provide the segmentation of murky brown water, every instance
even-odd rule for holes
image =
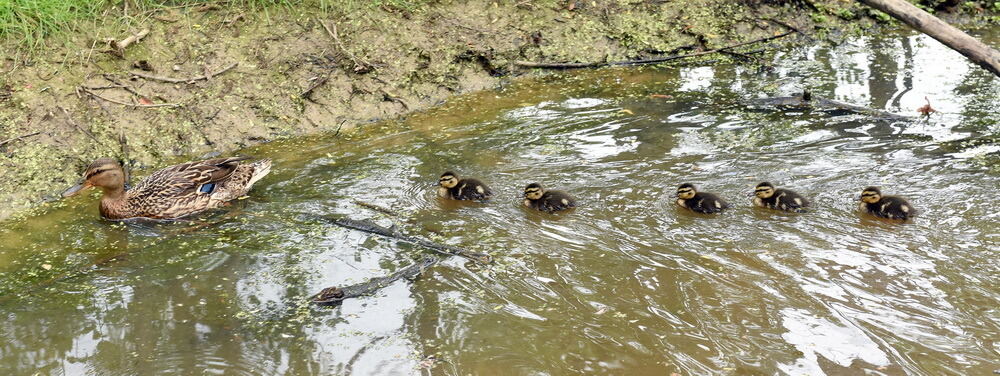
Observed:
[[[3,224],[0,234],[0,374],[105,375],[166,374],[417,374],[425,357],[436,354],[435,374],[594,374],[987,375],[1000,368],[1000,228],[997,161],[981,155],[999,147],[981,138],[1000,132],[1000,87],[997,80],[925,36],[902,35],[854,41],[839,47],[812,47],[780,55],[773,73],[732,66],[608,70],[576,72],[470,96],[403,122],[369,126],[363,136],[295,139],[246,151],[275,159],[273,173],[229,212],[207,218],[199,229],[192,224],[113,224],[97,219],[96,196],[77,198],[37,216]],[[351,284],[407,265],[427,251],[310,220],[312,214],[347,215],[400,225],[407,232],[497,255],[498,265],[484,268],[458,258],[447,259],[414,282],[397,282],[374,297],[350,300],[338,308],[315,308],[303,301],[325,286]],[[822,96],[910,115],[929,97],[940,112],[927,121],[876,122],[862,116],[746,110],[739,99],[792,94],[807,86]],[[860,217],[854,210],[861,187],[873,184],[910,198],[924,216],[901,226]],[[436,199],[430,186],[446,168],[487,180],[500,195],[488,204],[453,205]],[[808,214],[781,214],[751,208],[745,195],[764,178],[812,197],[817,207]],[[574,193],[584,205],[571,213],[546,216],[518,207],[521,187],[533,180]],[[715,218],[681,212],[672,206],[673,187],[686,180],[727,197],[736,208]],[[397,209],[404,217],[394,219],[356,206],[355,199]]]

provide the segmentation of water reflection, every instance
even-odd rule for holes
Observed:
[[[101,374],[414,374],[430,354],[440,359],[434,374],[515,374],[605,373],[618,374],[987,374],[997,367],[996,333],[1000,333],[1000,294],[996,267],[998,177],[940,141],[980,137],[996,130],[999,92],[994,79],[923,36],[899,35],[782,53],[772,74],[732,66],[580,72],[499,92],[473,95],[436,110],[350,138],[321,137],[280,142],[246,152],[274,158],[276,168],[229,217],[207,217],[203,223],[114,225],[95,219],[94,200],[76,200],[39,216],[0,227],[0,288],[7,297],[0,304],[0,373]],[[446,260],[415,281],[400,281],[374,295],[333,308],[312,308],[306,299],[322,287],[351,284],[404,267],[420,257],[423,249],[315,222],[314,215],[349,215],[498,256],[498,265],[484,268],[460,259]],[[911,115],[927,96],[941,112],[928,120],[888,121],[816,112],[751,111],[740,105],[741,99],[798,93],[804,86],[825,97]],[[902,226],[859,216],[854,210],[861,187],[873,184],[909,198],[925,215]],[[746,194],[762,179],[809,194],[817,207],[807,214],[777,213],[750,207]],[[483,179],[499,194],[489,203],[457,204],[435,198],[432,184],[445,169]],[[575,194],[583,204],[572,213],[549,215],[526,210],[519,205],[523,185],[535,181]],[[735,209],[710,218],[676,209],[670,196],[681,181],[691,181],[730,200]],[[356,200],[393,209],[395,216],[364,209]]]

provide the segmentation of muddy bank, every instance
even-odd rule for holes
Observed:
[[[0,144],[0,219],[53,197],[58,190],[75,181],[82,168],[96,157],[116,157],[137,169],[161,166],[172,158],[197,156],[211,151],[228,152],[275,139],[320,132],[352,133],[371,123],[437,105],[455,94],[493,88],[512,78],[536,73],[513,65],[514,61],[581,62],[624,60],[711,49],[788,31],[790,26],[815,35],[845,19],[865,16],[833,1],[825,8],[822,2],[783,4],[710,0],[675,2],[617,0],[613,1],[461,2],[428,5],[406,2],[396,6],[351,2],[347,5],[276,7],[253,13],[236,8],[206,7],[177,7],[145,12],[124,23],[79,30],[66,40],[30,53],[5,56],[0,62],[0,128]],[[120,39],[148,28],[146,37],[125,49],[124,58],[106,52],[105,38]],[[852,22],[855,28],[873,23],[866,19]],[[795,43],[806,39],[784,38],[780,43]],[[15,50],[12,41],[4,49]],[[709,58],[739,58],[728,55]]]

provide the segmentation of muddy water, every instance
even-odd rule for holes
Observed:
[[[999,176],[985,135],[998,133],[1000,93],[996,80],[927,37],[901,34],[790,51],[775,58],[773,71],[733,66],[598,70],[546,77],[466,97],[401,122],[370,125],[361,134],[287,140],[244,152],[274,158],[276,167],[243,202],[192,222],[165,224],[113,224],[97,219],[95,195],[66,201],[39,215],[4,224],[0,234],[0,374],[259,374],[263,375],[368,374],[432,374],[613,374],[984,375],[1000,368]],[[316,214],[370,219],[442,242],[494,254],[498,264],[486,268],[458,258],[447,259],[414,282],[399,281],[372,297],[350,300],[337,308],[315,308],[304,301],[323,287],[349,284],[396,270],[420,258],[426,250],[317,222]],[[743,98],[793,94],[807,86],[817,95],[909,115],[929,97],[938,112],[928,120],[874,121],[866,116],[744,108]],[[860,189],[869,184],[909,198],[923,213],[915,222],[901,225],[864,218],[854,211]],[[483,179],[500,194],[491,203],[458,205],[436,199],[430,186],[446,168]],[[782,214],[751,208],[746,193],[764,179],[811,196],[816,210],[805,214]],[[518,206],[521,187],[534,181],[574,193],[583,205],[571,213],[552,215],[529,212]],[[680,211],[671,204],[675,185],[690,181],[729,200],[735,208],[714,218]],[[394,218],[358,206],[355,199],[397,210]]]

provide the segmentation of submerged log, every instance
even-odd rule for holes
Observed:
[[[442,254],[458,256],[470,259],[485,264],[492,262],[492,257],[487,254],[473,252],[457,247],[438,244],[421,238],[405,235],[400,232],[395,226],[391,228],[382,227],[370,221],[364,220],[356,220],[348,218],[340,218],[336,219],[326,218],[322,218],[338,226],[384,236],[431,249]]]
[[[962,54],[985,69],[1000,77],[1000,53],[996,50],[932,15],[903,0],[859,0],[863,3],[884,12],[939,41],[950,48]]]
[[[892,113],[887,111],[870,108],[824,98],[813,95],[807,91],[800,95],[795,96],[783,97],[758,98],[746,100],[745,105],[753,107],[767,107],[780,109],[783,108],[809,110],[816,110],[828,112],[835,114],[855,114],[869,116],[879,119],[894,120],[903,120],[910,119],[911,117]]]
[[[361,283],[343,287],[329,287],[322,290],[311,298],[312,303],[324,306],[339,305],[342,301],[347,299],[370,295],[398,280],[403,278],[412,279],[422,274],[425,270],[439,262],[439,258],[432,256],[426,256],[421,261],[386,276],[373,278]]]

